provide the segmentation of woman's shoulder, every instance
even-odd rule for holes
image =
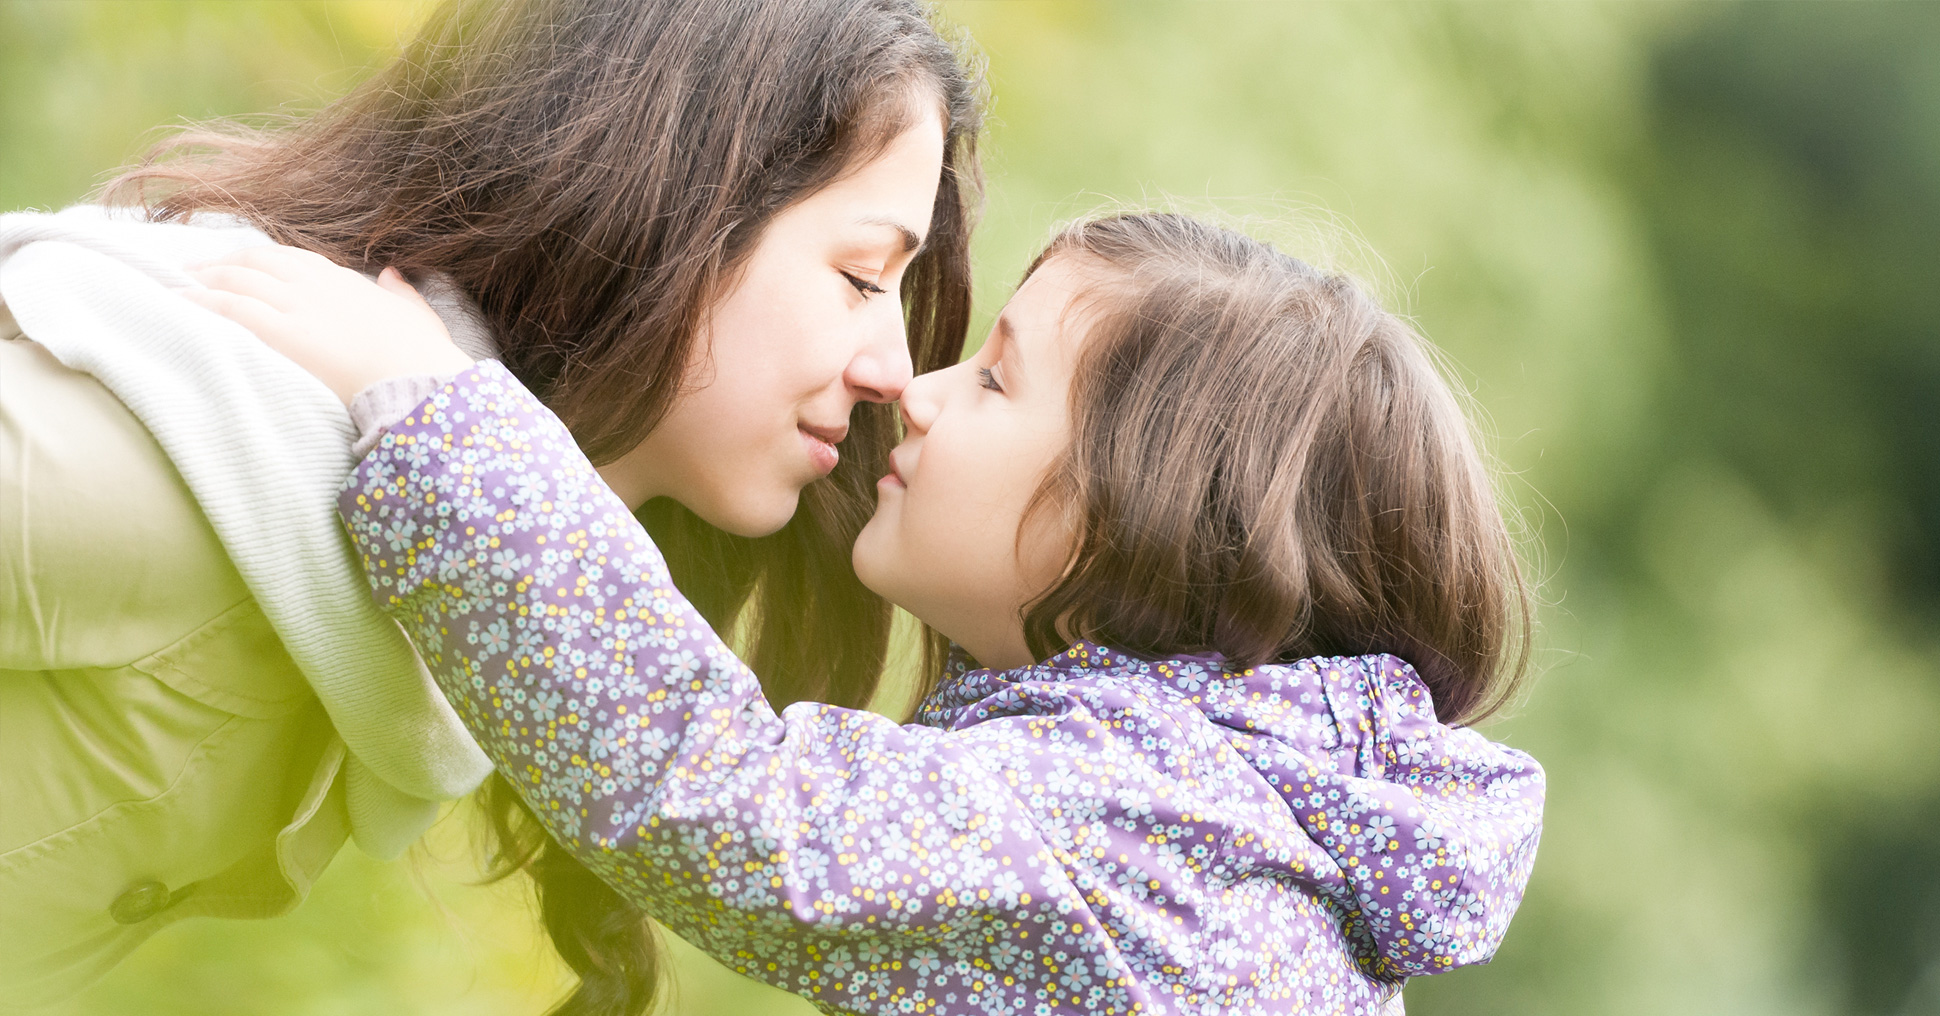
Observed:
[[[153,274],[221,256],[238,249],[272,242],[264,233],[228,214],[199,213],[190,222],[154,222],[143,208],[83,204],[55,212],[21,211],[0,215],[0,263],[27,245],[42,242],[66,243],[97,251]]]
[[[16,335],[1,318],[0,359],[0,538],[11,551],[0,559],[0,669],[48,669],[123,665],[162,648],[250,595],[192,495],[152,435],[116,398],[90,376],[65,367],[42,347]]]

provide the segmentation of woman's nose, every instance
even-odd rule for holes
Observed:
[[[859,400],[880,403],[894,402],[902,396],[913,375],[913,367],[899,305],[897,312],[887,326],[878,328],[869,341],[850,361],[844,373],[844,381]]]

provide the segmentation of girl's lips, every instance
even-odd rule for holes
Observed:
[[[834,469],[839,461],[839,452],[834,442],[830,441],[805,427],[798,427],[798,433],[807,452],[810,461],[820,474],[826,475]]]
[[[899,467],[896,454],[894,450],[888,457],[890,471],[878,480],[878,487],[891,486],[898,488],[906,488],[906,484]]]

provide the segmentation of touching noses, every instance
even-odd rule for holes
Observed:
[[[898,302],[897,311],[889,326],[875,329],[870,339],[849,362],[844,372],[844,382],[860,401],[890,403],[899,399],[913,377],[913,367]]]

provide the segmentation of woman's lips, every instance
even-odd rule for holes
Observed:
[[[826,475],[834,469],[839,461],[839,452],[836,445],[843,435],[832,432],[825,428],[812,428],[806,425],[798,425],[798,433],[807,452],[810,461],[820,474]]]

